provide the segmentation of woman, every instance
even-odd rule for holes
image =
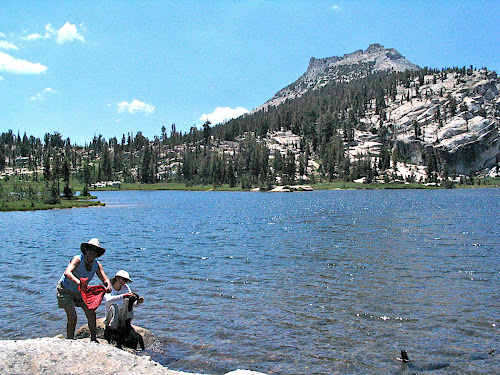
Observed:
[[[120,327],[125,325],[126,321],[133,318],[133,309],[128,307],[130,303],[140,304],[144,302],[144,298],[139,296],[131,291],[130,287],[126,284],[132,282],[128,272],[120,269],[111,280],[112,288],[111,293],[106,293],[104,297],[106,309],[106,321],[105,319],[106,328],[105,337],[115,331]]]
[[[77,320],[77,315],[75,306],[81,307],[84,311],[87,318],[92,341],[97,342],[96,314],[94,310],[90,310],[84,302],[79,290],[80,278],[88,278],[88,283],[93,277],[96,274],[106,287],[106,292],[111,291],[111,283],[104,271],[102,266],[96,259],[104,254],[105,249],[100,246],[100,242],[97,238],[93,238],[87,242],[81,244],[81,252],[84,254],[75,256],[71,261],[57,284],[57,296],[59,308],[64,308],[67,316],[67,339],[74,339]]]

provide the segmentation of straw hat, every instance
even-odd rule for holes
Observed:
[[[101,247],[99,239],[95,238],[91,238],[88,242],[81,243],[81,251],[84,255],[85,254],[87,250],[92,250],[96,251],[97,255],[97,257],[99,257],[103,255],[105,251],[105,248]]]

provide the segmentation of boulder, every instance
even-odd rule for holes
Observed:
[[[156,339],[152,332],[142,327],[138,326],[132,325],[133,329],[143,337],[145,346],[146,348],[150,348],[154,346]],[[87,324],[77,329],[75,336],[76,339],[83,339],[90,338],[90,331]],[[105,330],[104,318],[99,318],[101,319],[97,319],[97,338],[104,341],[104,328]]]
[[[188,373],[171,370],[145,356],[139,356],[116,348],[110,345],[97,344],[83,340],[70,340],[54,338],[40,338],[25,340],[0,340],[0,371],[2,375],[16,375],[20,374],[31,375],[61,375],[71,374],[76,375],[80,374],[91,375],[116,374],[139,375],[184,375]]]
[[[70,340],[59,338],[39,338],[23,340],[0,340],[0,374],[5,375],[69,375],[154,375],[202,375],[198,373],[189,373],[170,369],[152,360],[149,356],[137,355],[119,349],[113,346],[94,343],[87,338],[76,340]],[[262,373],[249,370],[238,369],[225,374],[228,375],[267,375]]]

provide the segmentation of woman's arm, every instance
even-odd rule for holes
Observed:
[[[106,286],[106,292],[109,293],[111,292],[111,283],[109,279],[106,275],[100,262],[96,262],[98,263],[98,267],[96,271],[96,273],[99,278]]]
[[[78,285],[80,284],[80,280],[73,274],[73,271],[79,266],[80,262],[80,258],[79,256],[75,256],[71,261],[67,267],[64,273],[66,277],[74,282]]]

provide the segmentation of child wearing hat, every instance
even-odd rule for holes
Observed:
[[[112,289],[110,293],[106,293],[104,297],[106,312],[106,317],[105,321],[106,329],[105,336],[116,330],[124,325],[126,321],[133,318],[133,310],[129,304],[134,304],[136,305],[144,303],[144,298],[132,292],[127,283],[131,283],[132,281],[128,272],[124,270],[119,270],[111,280]]]

